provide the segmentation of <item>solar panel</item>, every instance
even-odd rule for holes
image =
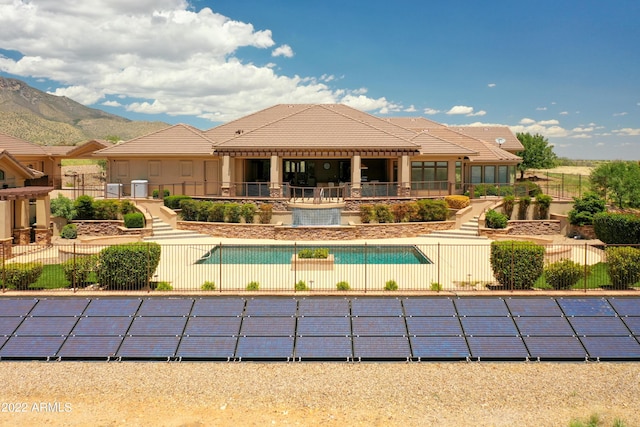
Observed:
[[[350,318],[346,317],[302,317],[298,319],[297,328],[297,336],[344,336],[351,335],[351,323]]]
[[[161,359],[170,358],[174,356],[181,337],[171,336],[126,336],[116,356],[124,358],[157,359]]]
[[[566,316],[615,316],[615,313],[613,309],[605,299],[599,298],[588,298],[558,298],[557,301],[564,312]]]
[[[475,298],[470,298],[460,298],[453,300],[459,316],[508,316],[509,313],[504,302],[501,298],[481,298],[483,297]]]
[[[242,325],[239,333],[244,336],[295,336],[295,331],[296,319],[292,317],[278,317],[272,316],[267,318],[261,317],[247,317],[243,319]]]
[[[148,298],[143,301],[138,313],[139,316],[189,316],[194,300],[187,298]]]
[[[29,314],[29,313],[38,301],[39,300],[33,299],[26,299],[0,298],[0,316],[25,316]]]
[[[89,303],[89,299],[73,298],[60,298],[56,299],[41,299],[29,315],[33,316],[80,316]]]
[[[449,336],[462,335],[462,331],[459,319],[456,317],[408,317],[406,320],[408,332],[410,335],[423,336]]]
[[[275,336],[266,337],[248,336],[239,338],[236,353],[236,359],[268,359],[272,360],[279,359],[283,359],[287,360],[293,358],[294,337],[273,337]]]
[[[190,336],[238,336],[240,329],[241,321],[241,317],[193,317],[188,320],[184,334]]]
[[[383,316],[402,316],[403,314],[402,305],[399,299],[393,298],[355,298],[351,300],[352,311],[352,315],[357,317],[362,316],[374,316],[378,317]]]
[[[40,359],[54,357],[66,338],[59,336],[12,336],[0,350],[0,358],[17,358]]]
[[[590,357],[594,359],[628,359],[640,357],[640,344],[631,336],[616,336],[612,337],[579,337],[587,351]]]
[[[310,359],[312,360],[319,359],[345,360],[353,358],[352,343],[350,337],[344,336],[305,336],[296,338],[295,349],[295,357],[301,359]]]
[[[114,357],[124,337],[112,336],[69,336],[56,356],[64,358],[99,359]]]
[[[568,324],[567,318],[561,317],[516,317],[514,320],[520,332],[524,336],[572,336],[576,334],[569,323]]]
[[[623,321],[627,326],[630,330],[633,335],[640,336],[640,317],[626,317],[622,319]]]
[[[459,336],[411,336],[410,340],[413,357],[420,359],[465,359],[471,355],[465,339]]]
[[[518,331],[511,317],[464,317],[460,319],[465,334],[472,336],[514,336],[518,335]]]
[[[142,336],[173,336],[182,335],[187,319],[186,317],[138,317],[133,320],[133,322],[127,335]]]
[[[526,359],[528,354],[521,337],[494,336],[490,337],[484,336],[474,336],[467,338],[472,357],[480,359]]]
[[[191,314],[193,316],[225,316],[229,317],[236,316],[241,316],[243,312],[245,304],[245,300],[241,298],[212,297],[210,298],[196,299]]]
[[[620,316],[636,316],[640,317],[640,298],[627,297],[622,297],[620,298],[609,298],[608,301],[610,303]]]
[[[411,359],[411,354],[408,337],[392,336],[357,336],[353,338],[354,352],[354,358],[367,360],[378,359]]]
[[[352,320],[352,330],[354,336],[403,336],[408,335],[404,318],[400,317],[354,317]]]
[[[198,359],[233,359],[237,342],[237,338],[229,336],[184,336],[181,341],[176,354],[176,357]]]
[[[623,336],[631,334],[629,330],[619,317],[571,317],[569,321],[578,335],[585,336]]]
[[[545,316],[549,317],[554,316],[562,316],[562,312],[554,299],[550,298],[526,297],[521,298],[507,298],[505,301],[510,311],[513,316]]]
[[[298,312],[300,316],[349,316],[350,314],[349,300],[345,298],[304,298],[299,301],[299,305]]]
[[[102,316],[98,317],[84,317],[80,318],[71,333],[74,335],[107,336],[117,336],[126,334],[131,324],[133,319],[129,317],[111,317]]]
[[[438,298],[406,298],[402,300],[404,311],[406,316],[453,316],[457,315],[453,301],[447,297],[440,297]]]
[[[531,357],[535,359],[576,359],[583,360],[587,358],[587,353],[578,338],[569,336],[532,336],[523,338]]]
[[[297,300],[290,298],[252,298],[247,301],[245,312],[245,316],[295,316],[297,308]]]
[[[61,336],[70,334],[71,331],[78,319],[74,317],[27,317],[22,323],[15,332],[16,335],[43,336]]]
[[[0,317],[0,336],[5,336],[13,334],[15,330],[22,321],[24,319],[21,317]]]
[[[91,300],[90,304],[83,314],[86,316],[134,316],[136,313],[142,301],[140,298],[96,298]]]

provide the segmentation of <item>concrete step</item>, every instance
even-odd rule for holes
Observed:
[[[485,236],[479,236],[476,231],[472,232],[461,230],[444,230],[433,232],[427,235],[421,235],[420,237],[432,238],[445,239],[472,239],[485,240],[488,238]]]
[[[154,216],[153,221],[153,235],[142,239],[146,241],[153,240],[168,240],[183,239],[206,238],[211,236],[205,234],[201,234],[194,231],[186,230],[180,230],[172,228],[170,225],[162,221],[158,218]]]

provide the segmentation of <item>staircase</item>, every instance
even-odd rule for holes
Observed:
[[[211,236],[205,234],[201,234],[194,231],[173,229],[170,224],[168,224],[162,221],[157,217],[153,217],[153,221],[152,225],[153,229],[153,235],[142,239],[145,241],[172,240],[183,239],[206,238]]]
[[[476,216],[467,222],[462,224],[459,229],[445,230],[435,231],[427,235],[423,235],[419,237],[435,238],[444,239],[444,238],[473,239],[485,240],[488,238],[485,236],[480,236],[478,233],[478,217]]]

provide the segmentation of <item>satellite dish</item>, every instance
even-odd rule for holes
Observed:
[[[495,141],[498,145],[502,146],[506,141],[504,138],[498,137],[500,138],[496,138]]]

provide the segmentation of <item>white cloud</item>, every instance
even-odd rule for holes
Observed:
[[[489,83],[487,86],[490,88],[496,87],[496,84],[494,83]]]
[[[593,137],[593,136],[587,133],[582,133],[580,134],[574,134],[570,136],[570,138],[579,139],[589,139]]]
[[[536,122],[540,125],[546,126],[549,125],[558,125],[559,123],[559,121],[554,119],[550,120],[546,120]]]
[[[414,105],[410,105],[409,107],[403,109],[404,112],[412,113],[417,112],[417,110]]]
[[[615,117],[624,116],[628,115],[628,112],[621,112],[619,113],[614,113],[613,116]]]
[[[593,127],[577,127],[572,129],[572,132],[578,132],[576,133],[585,132],[592,132],[596,129]]]
[[[122,104],[116,101],[106,101],[101,103],[101,105],[107,106],[110,107],[121,107],[122,105]]]
[[[468,114],[467,115],[468,117],[483,116],[487,114],[486,111],[483,110],[479,110],[479,111]]]
[[[448,112],[447,110],[446,114],[451,115],[465,115],[472,114],[474,109],[473,107],[465,106],[458,106],[460,105],[452,107]]]
[[[558,114],[560,115],[569,115],[569,112],[565,111],[563,111]]]
[[[527,125],[534,124],[536,121],[532,119],[528,118],[522,118],[519,123],[523,125]]]
[[[509,126],[514,133],[516,132],[536,134],[540,134],[548,138],[555,137],[564,137],[569,136],[571,132],[560,126],[558,120],[548,120],[538,121],[528,118],[524,118],[520,120],[519,125]]]
[[[536,111],[546,111],[547,109],[547,107],[538,107],[537,106]]]
[[[424,114],[427,115],[434,115],[440,113],[441,111],[436,109],[430,108],[425,108],[423,111]]]
[[[293,57],[294,55],[292,48],[288,45],[285,44],[280,46],[272,51],[272,56],[275,57],[283,56],[289,58]]]
[[[611,131],[615,134],[619,136],[640,136],[640,128],[622,128],[624,129],[615,130]]]

